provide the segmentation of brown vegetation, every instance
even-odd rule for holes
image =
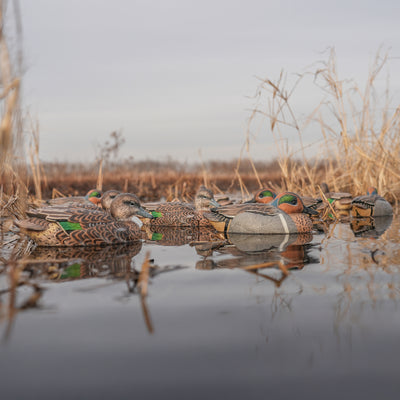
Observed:
[[[364,88],[359,87],[356,83],[339,77],[334,48],[331,49],[327,61],[321,62],[313,70],[298,76],[292,87],[287,88],[287,77],[283,72],[277,80],[262,79],[257,91],[256,104],[251,115],[247,135],[247,149],[250,145],[250,134],[253,126],[260,123],[260,118],[264,121],[263,132],[271,135],[271,139],[275,141],[279,156],[278,160],[282,175],[282,188],[314,195],[318,193],[316,189],[321,180],[327,182],[334,191],[346,191],[356,195],[364,193],[367,187],[374,186],[378,188],[378,192],[395,202],[400,196],[400,165],[399,161],[400,147],[400,106],[391,106],[391,96],[388,85],[383,91],[377,88],[380,76],[388,61],[388,55],[379,50],[369,72]],[[312,108],[305,117],[300,118],[294,110],[292,104],[292,98],[300,82],[310,76],[323,96],[322,100]],[[312,159],[305,157],[307,147],[304,143],[305,132],[311,129],[319,133],[320,146]],[[299,144],[295,150],[288,147],[286,139],[288,131],[295,131]],[[295,155],[301,162],[292,162]],[[321,161],[325,165],[321,171]]]
[[[202,165],[190,165],[173,161],[165,162],[158,162],[149,160],[140,162],[131,162],[116,164],[105,164],[102,169],[102,190],[117,189],[122,191],[135,193],[144,201],[154,201],[164,198],[168,200],[178,198],[190,200],[200,185],[204,183],[218,193],[228,192],[233,193],[243,190],[243,196],[248,196],[248,193],[258,188],[258,181],[252,170],[249,161],[242,160],[240,174],[235,174],[237,161],[225,162],[212,161]],[[41,187],[44,197],[53,197],[53,188],[65,195],[72,195],[83,194],[96,185],[98,177],[98,165],[94,164],[90,167],[82,165],[49,164],[45,163],[42,168],[46,177]],[[280,186],[281,174],[277,162],[267,163],[256,163],[261,181],[265,185],[272,185],[276,187]],[[34,186],[31,182],[28,186],[33,194]]]

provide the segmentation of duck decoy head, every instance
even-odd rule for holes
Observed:
[[[121,220],[128,219],[134,216],[140,216],[144,218],[154,218],[153,215],[146,211],[140,204],[139,198],[135,195],[130,193],[121,193],[114,198],[111,203],[110,211],[113,217]]]
[[[320,185],[321,191],[325,194],[331,193],[330,192],[329,187],[327,183],[326,182],[322,182]]]
[[[367,191],[367,195],[377,195],[378,193],[377,188],[376,188],[372,186],[368,188]]]
[[[208,210],[213,207],[219,207],[220,205],[214,198],[213,192],[209,189],[202,185],[199,189],[196,194],[195,201],[195,206],[197,210]]]
[[[99,206],[101,201],[102,193],[102,191],[97,189],[92,189],[86,194],[85,199],[93,203],[94,204]]]
[[[253,199],[247,201],[244,203],[262,203],[266,204],[272,202],[275,197],[277,196],[276,193],[269,189],[265,188],[260,190],[254,195]]]
[[[276,196],[276,197],[271,203],[271,205],[280,209],[288,214],[301,213],[306,213],[312,215],[317,215],[318,213],[317,211],[305,206],[302,201],[299,195],[295,193],[291,192],[283,192]]]
[[[103,195],[101,199],[101,205],[104,210],[109,211],[113,200],[117,195],[121,193],[120,191],[116,190],[107,190]]]

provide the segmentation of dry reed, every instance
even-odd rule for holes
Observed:
[[[338,75],[335,51],[331,49],[328,59],[315,70],[298,76],[292,87],[288,89],[287,76],[282,73],[276,81],[269,79],[262,79],[257,91],[256,104],[250,116],[246,142],[250,146],[250,132],[259,121],[259,116],[267,125],[267,132],[272,134],[278,154],[278,160],[282,175],[281,188],[288,189],[311,195],[316,195],[318,185],[323,181],[328,182],[334,191],[350,191],[353,195],[365,193],[368,186],[376,186],[381,194],[394,201],[400,196],[400,164],[398,155],[400,151],[400,118],[399,107],[391,108],[389,88],[385,89],[383,105],[380,104],[377,87],[377,81],[388,61],[388,55],[378,52],[370,70],[368,78],[362,90],[355,82],[342,80]],[[308,76],[313,76],[314,82],[325,97],[309,110],[308,116],[299,119],[292,106],[292,98],[300,83]],[[306,156],[308,146],[304,145],[307,130],[316,125],[322,145],[316,156],[310,158]],[[287,143],[288,130],[297,133],[297,149],[290,148]]]
[[[318,195],[318,185],[323,181],[328,182],[334,191],[350,191],[353,195],[364,193],[368,186],[376,186],[379,192],[394,202],[400,195],[398,154],[400,150],[399,119],[399,108],[391,109],[389,89],[385,93],[383,107],[379,107],[375,89],[377,78],[382,73],[389,57],[378,53],[370,71],[365,87],[361,89],[354,83],[342,80],[338,74],[335,52],[331,50],[328,59],[313,70],[298,76],[289,89],[287,75],[282,72],[277,80],[262,79],[257,89],[256,104],[251,112],[244,145],[237,160],[226,162],[211,161],[188,165],[169,160],[165,162],[147,160],[134,162],[132,158],[117,163],[112,161],[125,141],[120,132],[112,132],[108,141],[100,148],[97,161],[91,165],[52,163],[41,163],[39,159],[39,125],[31,123],[32,140],[29,152],[30,175],[18,169],[25,161],[25,156],[21,155],[22,125],[19,108],[20,64],[13,68],[1,19],[0,41],[1,59],[0,59],[3,112],[0,128],[0,176],[1,190],[9,196],[16,195],[26,204],[26,192],[33,193],[36,199],[52,197],[54,190],[66,195],[80,195],[93,188],[115,189],[136,192],[143,201],[170,200],[176,198],[191,201],[199,185],[204,184],[219,193],[239,191],[242,198],[247,198],[257,188],[268,186],[277,191],[290,190],[313,196]],[[293,95],[305,78],[311,76],[325,97],[309,110],[307,117],[298,116],[292,102]],[[259,122],[259,117],[268,122],[267,132],[273,136],[278,156],[276,161],[262,162],[254,161],[251,156],[251,145],[254,128],[264,133],[265,124]],[[307,157],[308,146],[305,140],[308,128],[317,126],[322,147],[318,156]],[[298,149],[289,148],[287,138],[287,130],[296,132]],[[8,196],[2,196],[3,203],[8,201]],[[21,61],[22,57],[18,51],[19,57],[12,58]],[[17,31],[18,38],[22,32]]]
[[[9,214],[10,210],[5,210],[3,206],[11,204],[21,210],[26,202],[26,188],[23,182],[26,178],[26,170],[23,152],[23,131],[20,104],[20,96],[22,61],[21,40],[22,33],[18,3],[13,3],[14,10],[15,40],[11,41],[8,35],[10,33],[5,31],[5,12],[6,6],[3,1],[0,1],[0,105],[2,112],[0,126],[0,217]],[[14,46],[10,51],[8,43],[12,41]]]

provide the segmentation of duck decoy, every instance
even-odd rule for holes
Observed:
[[[350,213],[352,217],[356,218],[363,217],[371,217],[386,216],[393,215],[393,209],[390,203],[386,199],[379,195],[375,187],[369,187],[366,195],[359,196],[354,198],[351,203],[351,209]]]
[[[102,191],[97,189],[92,189],[84,196],[80,196],[60,197],[43,201],[43,205],[59,206],[63,206],[84,204],[89,205],[93,204],[100,207],[100,204],[102,196]]]
[[[283,192],[275,197],[275,198],[270,204],[249,203],[245,203],[212,209],[204,215],[217,230],[221,232],[256,234],[275,234],[304,233],[312,231],[313,227],[313,223],[309,215],[317,215],[316,211],[304,205],[299,195],[291,192]]]
[[[256,192],[252,199],[243,203],[261,203],[266,204],[270,203],[274,200],[277,195],[274,191],[269,188],[263,188]],[[312,197],[306,196],[301,196],[301,199],[304,205],[318,211],[318,207],[322,204],[322,200],[318,198],[317,199]]]
[[[350,193],[344,192],[331,192],[329,189],[328,185],[324,182],[322,183],[321,183],[320,187],[324,195],[330,204],[337,210],[343,211],[347,211],[351,209],[352,196]]]
[[[148,218],[154,217],[140,206],[140,202],[136,195],[128,193],[123,193],[116,196],[111,204],[110,213],[100,209],[93,209],[75,206],[64,206],[60,207],[52,206],[29,210],[25,219],[16,220],[15,224],[39,246],[88,246],[127,243],[141,239],[141,222],[137,216]]]
[[[209,222],[203,215],[204,211],[209,211],[211,207],[220,207],[219,203],[214,198],[212,191],[203,186],[201,186],[197,192],[195,198],[194,205],[189,203],[180,202],[154,203],[145,205],[146,209],[150,211],[155,218],[151,220],[143,220],[144,223],[153,226],[209,226]]]

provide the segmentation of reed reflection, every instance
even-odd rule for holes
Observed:
[[[5,287],[0,290],[0,323],[4,321],[5,325],[3,336],[3,340],[7,340],[11,333],[16,317],[19,312],[38,307],[41,298],[45,289],[39,283],[31,281],[29,276],[24,275],[25,260],[17,261],[13,254],[6,265],[3,263],[3,269],[0,273],[0,283],[5,286]],[[24,291],[24,298],[22,301],[18,299],[18,289],[24,287],[30,288],[29,292]]]
[[[334,227],[330,234],[336,240],[325,240],[321,255],[321,264],[325,265],[327,270],[336,272],[336,282],[340,283],[342,289],[337,295],[335,303],[335,328],[338,332],[340,327],[349,326],[358,321],[363,313],[368,314],[371,310],[389,301],[398,303],[400,296],[400,256],[399,219],[390,217],[384,217],[352,220],[350,225],[341,224]]]
[[[125,282],[127,287],[127,293],[139,295],[142,313],[146,327],[149,333],[153,333],[154,329],[146,301],[148,281],[162,273],[181,269],[181,266],[168,266],[160,267],[156,265],[148,252],[141,268],[136,268],[134,259],[140,252],[142,248],[142,242],[138,241],[130,244],[100,247],[36,247],[28,256],[18,257],[17,245],[8,259],[2,258],[0,278],[5,287],[0,292],[0,322],[6,321],[4,338],[9,337],[17,314],[21,311],[30,308],[41,307],[41,300],[45,290],[46,281],[61,282],[94,278],[110,279],[115,282]],[[19,288],[27,286],[31,288],[31,294],[27,297]],[[24,301],[17,300],[24,295]],[[87,290],[93,290],[92,286]]]

